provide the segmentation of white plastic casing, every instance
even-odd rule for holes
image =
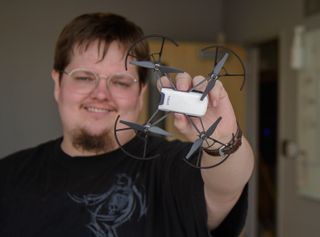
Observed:
[[[179,91],[169,88],[162,88],[160,94],[161,92],[161,97],[158,109],[164,111],[169,111],[178,113],[182,113],[187,115],[201,117],[206,113],[208,104],[208,100],[207,96],[201,101],[200,99],[203,93],[197,92],[189,92]]]

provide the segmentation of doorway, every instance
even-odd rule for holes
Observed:
[[[257,47],[259,52],[258,85],[258,140],[258,174],[258,237],[272,237],[276,236],[276,232],[277,200],[277,148],[278,126],[278,85],[279,63],[278,57],[279,53],[278,43],[278,39],[273,39],[258,44]]]

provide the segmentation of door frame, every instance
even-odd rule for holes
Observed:
[[[247,53],[246,78],[246,84],[245,88],[246,98],[246,105],[247,107],[246,112],[247,138],[251,145],[256,158],[257,157],[258,147],[258,102],[259,94],[258,85],[259,79],[258,75],[259,63],[259,52],[257,48],[253,47],[249,47],[245,49]],[[249,183],[248,210],[248,214],[244,231],[244,236],[249,237],[256,237],[257,235],[258,224],[257,217],[257,188],[258,178],[257,171],[256,167],[258,167],[258,159],[255,159],[255,167],[251,178]]]

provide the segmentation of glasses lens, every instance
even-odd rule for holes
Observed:
[[[90,93],[95,87],[97,80],[97,79],[94,73],[90,71],[79,69],[77,70],[75,70],[70,73],[71,85],[72,88],[77,92],[83,94]]]
[[[126,72],[118,73],[112,75],[108,77],[101,77],[101,79],[106,79],[107,83],[107,87],[109,91],[113,97],[122,98],[127,98],[131,96],[135,96],[139,91],[139,87],[138,80],[132,75]],[[88,94],[92,92],[98,84],[99,78],[95,73],[89,70],[81,69],[75,69],[69,73],[70,80],[68,80],[68,84],[71,89],[77,93],[82,94]]]
[[[138,80],[134,78],[131,74],[127,73],[118,73],[111,76],[108,81],[108,86],[110,91],[114,97],[128,97],[132,96],[137,93],[138,93]]]

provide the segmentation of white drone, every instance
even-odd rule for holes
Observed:
[[[208,93],[212,90],[218,78],[227,77],[243,77],[241,88],[242,90],[245,80],[245,70],[242,62],[238,56],[231,50],[221,46],[213,46],[207,47],[201,51],[209,53],[209,49],[213,52],[214,64],[213,69],[206,78],[195,85],[188,91],[178,91],[174,82],[168,74],[184,72],[182,70],[164,65],[161,60],[165,42],[168,41],[178,46],[176,42],[167,37],[159,35],[148,35],[137,41],[130,47],[126,56],[125,64],[126,68],[128,63],[141,67],[147,68],[157,75],[158,79],[162,76],[166,76],[169,80],[171,87],[164,87],[160,79],[160,100],[157,108],[144,125],[129,121],[119,120],[120,116],[117,117],[115,127],[115,137],[118,144],[124,153],[135,159],[146,160],[157,158],[159,154],[148,155],[148,140],[149,136],[170,136],[170,134],[162,128],[157,125],[167,117],[171,113],[179,113],[184,114],[198,133],[198,137],[191,146],[189,151],[185,156],[184,160],[193,167],[198,168],[209,168],[217,166],[224,161],[227,157],[217,163],[205,167],[201,166],[201,156],[204,142],[207,148],[216,143],[225,146],[227,145],[213,138],[212,136],[222,118],[220,117],[205,131],[201,118],[206,113],[208,105]],[[162,40],[159,52],[151,53],[150,57],[151,61],[149,59],[144,61],[128,61],[129,56],[134,57],[133,50],[139,43],[144,42],[151,38],[157,38]],[[120,143],[119,134],[127,130],[134,130],[144,143],[143,147],[138,154],[126,149],[124,145]],[[229,73],[225,65],[230,56],[234,57],[239,61],[242,68],[242,73]],[[199,86],[207,82],[207,86],[203,92],[196,90]],[[200,120],[201,128],[198,128],[193,121],[194,117]],[[125,124],[126,128],[117,129],[117,123]],[[165,114],[159,118],[157,118],[160,111]]]

